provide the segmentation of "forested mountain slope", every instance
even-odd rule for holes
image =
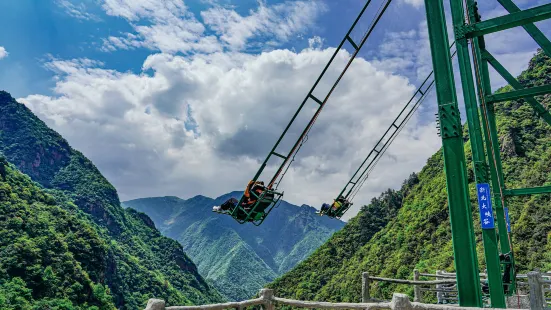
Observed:
[[[7,215],[0,219],[3,234],[7,236],[17,235],[20,230],[28,234],[40,233],[41,227],[28,227],[24,217],[49,224],[43,229],[58,239],[68,231],[73,234],[58,242],[48,243],[46,234],[43,240],[35,240],[24,235],[15,244],[28,250],[37,259],[26,266],[20,262],[27,262],[28,256],[16,263],[18,252],[3,246],[0,252],[0,283],[7,283],[9,291],[15,286],[33,289],[30,293],[34,299],[66,298],[78,306],[87,301],[81,294],[92,294],[92,283],[106,285],[114,305],[120,309],[142,309],[148,298],[155,297],[166,299],[170,304],[185,304],[221,301],[223,297],[200,276],[194,263],[186,256],[178,242],[162,236],[149,217],[134,210],[126,210],[122,208],[116,191],[91,162],[79,152],[71,148],[61,136],[49,128],[26,107],[18,103],[6,92],[0,92],[0,152],[19,170],[41,185],[45,189],[38,189],[39,184],[23,183],[8,178],[9,195],[2,196],[2,211],[11,214],[19,212],[24,215],[14,218]],[[74,277],[65,277],[57,268],[56,261],[48,258],[60,250],[63,258],[83,269]],[[48,276],[43,274],[52,272],[63,280],[60,286],[68,289],[48,291]],[[41,191],[46,191],[55,197],[55,202],[41,200]],[[11,168],[7,168],[8,174],[24,180]],[[53,220],[56,214],[64,215]],[[16,278],[23,276],[23,283]],[[67,243],[68,251],[64,247],[63,242]],[[72,242],[77,249],[71,250]]]
[[[108,293],[108,289],[103,285],[108,247],[91,223],[75,214],[79,209],[69,201],[46,192],[8,163],[0,154],[0,309],[28,309],[32,307],[43,307],[48,310],[48,306],[80,307],[84,309],[114,309],[112,298]]]
[[[418,181],[413,175],[398,192],[390,190],[367,206],[340,231],[331,238],[311,256],[285,275],[270,284],[278,296],[308,300],[347,301],[359,302],[361,298],[361,272],[366,271],[373,275],[397,278],[411,278],[413,269],[432,271],[439,269],[452,271],[454,267],[442,153],[441,150],[431,157],[418,175]],[[541,120],[524,100],[496,103],[497,122],[507,188],[530,187],[551,185],[551,126]],[[509,199],[509,210],[512,223],[512,237],[518,268],[521,272],[541,268],[545,270],[551,270],[551,195],[536,195]],[[551,60],[540,51],[530,62],[529,67],[518,79],[525,87],[538,86],[551,83]],[[472,202],[480,268],[485,268],[472,168],[470,144],[465,131],[465,149],[467,153]],[[390,298],[393,291],[412,292],[411,287],[378,283],[373,285],[375,298]],[[551,95],[537,97],[549,110],[551,106]],[[508,86],[498,91],[508,91],[512,89]]]
[[[198,196],[185,200],[174,197],[164,197],[137,199],[122,204],[146,213],[150,216],[164,235],[179,240],[188,255],[197,263],[200,273],[222,293],[232,300],[241,300],[249,298],[267,283],[286,272],[307,257],[336,231],[343,227],[344,223],[338,220],[321,217],[315,214],[315,209],[308,206],[295,206],[284,201],[270,214],[262,225],[258,227],[248,224],[242,226],[230,217],[212,212],[212,206],[221,204],[230,197],[240,198],[241,192],[233,192],[214,199],[202,196]]]

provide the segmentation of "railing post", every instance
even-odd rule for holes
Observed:
[[[541,280],[541,272],[532,271],[527,274],[530,291],[530,310],[544,310],[546,303],[544,295]]]
[[[443,294],[441,291],[437,291],[436,293],[437,301],[438,304],[443,304]],[[437,276],[442,275],[442,271],[438,270],[436,272],[437,277],[436,278],[437,280],[441,280],[442,278]],[[435,288],[437,289],[435,290],[441,290],[443,286],[440,284],[436,284]]]
[[[274,310],[275,308],[273,303],[274,291],[271,289],[267,289],[263,288],[265,289],[261,289],[260,293],[260,297],[264,300],[263,306],[264,310]]]
[[[165,302],[164,300],[156,299],[149,299],[147,304],[145,310],[165,310]]]
[[[422,302],[422,296],[421,287],[418,285],[414,285],[414,302]],[[414,281],[419,281],[420,274],[418,270],[416,268],[414,271],[414,275],[413,277]]]
[[[405,294],[398,293],[394,293],[393,296],[390,306],[391,310],[410,310],[414,308],[410,302],[409,297]]]
[[[371,297],[370,299],[369,285],[370,286],[369,276],[367,272],[363,272],[362,275],[362,303],[366,303],[370,301]]]

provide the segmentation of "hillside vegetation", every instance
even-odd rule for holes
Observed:
[[[197,264],[200,272],[213,286],[230,299],[241,300],[249,298],[265,285],[289,270],[312,253],[315,249],[321,245],[336,231],[344,226],[343,222],[316,215],[314,208],[307,206],[296,206],[283,201],[270,215],[261,226],[241,225],[230,217],[212,212],[212,207],[220,204],[231,196],[239,199],[241,192],[233,192],[214,199],[202,196],[198,196],[185,200],[175,197],[162,197],[138,199],[122,203],[124,205],[146,213],[150,216],[163,234],[179,241],[183,246],[185,251]]]
[[[410,177],[400,191],[389,190],[363,208],[360,213],[307,259],[270,285],[278,296],[307,300],[344,301],[359,302],[361,298],[361,273],[366,271],[373,275],[396,278],[411,278],[413,269],[433,272],[438,269],[454,271],[453,256],[442,154],[440,150],[429,159],[417,177]],[[532,108],[522,100],[496,104],[497,122],[507,188],[531,187],[551,185],[551,126],[538,118]],[[509,200],[509,210],[512,223],[512,236],[518,271],[523,272],[536,269],[551,270],[551,194],[519,197]],[[551,83],[551,60],[540,51],[530,62],[528,69],[520,75],[519,80],[525,87],[538,86]],[[482,271],[485,267],[472,168],[470,144],[465,132],[465,149],[467,153],[472,203],[478,248],[479,264]],[[412,287],[375,283],[372,287],[374,298],[390,298],[393,291],[412,293]],[[537,97],[549,110],[551,103],[551,95]],[[508,91],[512,88],[508,86],[498,91]]]
[[[0,309],[28,309],[32,307],[48,309],[48,306],[58,306],[64,309],[80,308],[85,309],[114,309],[114,304],[108,288],[101,283],[104,276],[108,247],[91,223],[77,217],[78,209],[74,204],[63,199],[58,199],[41,189],[26,176],[10,166],[4,157],[0,157],[0,249]]]
[[[30,304],[46,303],[53,299],[61,299],[85,309],[92,305],[107,309],[142,309],[150,297],[164,298],[170,304],[197,304],[221,301],[225,299],[199,275],[196,265],[186,256],[178,242],[162,236],[148,216],[134,210],[126,210],[122,208],[116,191],[91,162],[79,152],[71,148],[61,136],[49,128],[26,107],[18,103],[6,92],[0,92],[0,153],[4,153],[2,168],[6,175],[2,182],[0,230],[2,246],[0,253],[0,282],[2,289],[0,304],[4,303],[3,309],[27,309],[31,306],[19,307],[16,303],[25,300]],[[24,177],[16,169],[27,174],[35,183]],[[9,168],[7,162],[14,164]]]

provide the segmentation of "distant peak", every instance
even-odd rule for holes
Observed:
[[[0,90],[0,104],[5,103],[3,102],[13,101],[14,99],[11,95],[11,94],[3,90]]]
[[[183,200],[183,199],[176,196],[160,196],[158,197],[146,197],[133,199],[122,202],[125,203],[129,203],[141,201],[152,200]]]
[[[233,191],[228,193],[227,193],[216,198],[214,199],[217,200],[224,198],[235,197],[240,197],[243,193],[243,191]]]
[[[202,195],[197,195],[195,196],[194,196],[188,199],[189,200],[200,200],[207,199],[211,200],[212,198]]]

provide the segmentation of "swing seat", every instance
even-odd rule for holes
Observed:
[[[334,216],[338,219],[340,219],[344,214],[353,204],[354,203],[347,202],[343,204],[340,209],[336,210],[336,216]]]
[[[318,215],[319,214],[328,216],[330,218],[335,218],[340,219],[344,214],[344,213],[354,204],[347,201],[346,201],[336,210],[332,210],[334,209],[330,208],[327,210],[323,211],[319,211]]]
[[[257,226],[261,224],[274,207],[274,206],[278,204],[283,194],[270,189],[264,188],[262,192],[258,195],[255,193],[251,193],[257,200],[250,206],[243,206],[240,202],[229,214],[237,221],[241,224],[248,222],[252,222],[253,224]]]

